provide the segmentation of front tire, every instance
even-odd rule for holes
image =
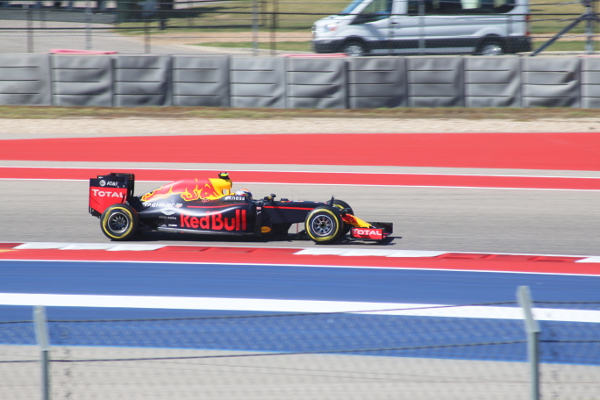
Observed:
[[[343,46],[342,51],[344,53],[348,56],[351,57],[361,57],[366,55],[367,53],[365,46],[362,42],[354,41],[347,43]]]
[[[320,206],[312,210],[307,216],[305,222],[305,230],[307,234],[315,243],[322,244],[332,243],[339,239],[343,235],[344,224],[338,208],[329,206]]]
[[[107,208],[101,216],[100,221],[102,231],[110,240],[129,240],[137,233],[139,225],[139,218],[137,212],[129,204],[116,204]]]
[[[342,200],[334,199],[333,202],[333,206],[341,210],[340,211],[340,212],[345,209],[349,214],[354,215],[354,212],[350,205]],[[344,228],[343,227],[342,235],[346,235],[351,230],[352,226],[344,222],[343,224]]]

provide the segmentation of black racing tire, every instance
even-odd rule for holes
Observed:
[[[350,214],[354,215],[354,213],[352,207],[347,203],[341,200],[335,199],[334,199],[332,205],[337,208],[341,210],[346,209],[348,209]]]
[[[356,40],[351,40],[343,45],[342,49],[342,53],[344,53],[350,57],[361,57],[367,55],[368,52],[365,45],[362,41]]]
[[[327,244],[335,242],[337,240],[343,235],[344,225],[341,215],[338,208],[330,206],[319,206],[312,210],[307,216],[305,220],[305,230],[310,239],[319,244]]]
[[[129,204],[114,204],[106,209],[100,217],[100,223],[102,231],[109,239],[118,241],[129,240],[137,233],[139,226],[139,217],[135,209],[133,209]]]
[[[347,203],[341,200],[335,199],[333,201],[333,206],[340,209],[340,210],[347,209],[349,214],[355,215],[354,214],[354,212],[351,206]],[[351,230],[352,226],[345,223],[344,222],[344,226],[342,235],[345,235]]]
[[[476,54],[484,56],[498,56],[506,54],[506,49],[504,44],[502,40],[496,39],[487,39],[481,43],[478,47]]]

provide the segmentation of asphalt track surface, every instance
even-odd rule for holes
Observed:
[[[600,162],[598,136],[594,134],[567,134],[445,134],[293,135],[215,135],[136,138],[91,138],[3,140],[0,149],[0,183],[5,211],[0,217],[0,241],[104,242],[97,219],[87,214],[87,179],[99,173],[145,168],[153,171],[137,171],[136,193],[140,194],[176,178],[179,174],[206,177],[226,168],[230,171],[235,187],[248,187],[257,198],[274,192],[278,197],[323,201],[333,196],[349,202],[358,216],[366,220],[395,222],[394,239],[384,247],[396,249],[547,254],[597,255],[600,239],[596,233],[600,222],[599,181]],[[204,237],[168,237],[153,235],[139,238],[140,242],[163,243],[211,243],[215,244],[256,243],[267,246],[313,246],[312,242],[280,240],[268,242],[212,239]],[[341,243],[342,246],[374,247],[380,244]]]

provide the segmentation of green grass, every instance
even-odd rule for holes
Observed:
[[[578,52],[582,52],[586,51],[586,41],[568,41],[558,40],[543,51],[559,51],[564,52],[569,51]],[[533,51],[543,45],[547,41],[536,41],[533,45]],[[600,43],[594,45],[594,50],[600,50]]]
[[[0,119],[65,119],[98,118],[106,119],[125,118],[145,118],[152,119],[185,118],[256,119],[327,118],[380,118],[397,119],[399,124],[406,119],[464,119],[475,120],[486,119],[517,120],[521,121],[554,118],[569,119],[600,118],[600,110],[594,109],[550,108],[525,108],[521,109],[513,108],[506,109],[488,108],[391,108],[369,109],[276,109],[254,108],[192,107],[113,107],[74,107],[26,106],[0,106]]]

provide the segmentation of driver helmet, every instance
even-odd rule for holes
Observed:
[[[249,199],[252,199],[252,193],[247,189],[240,189],[235,192],[236,197],[237,196],[245,196]]]

